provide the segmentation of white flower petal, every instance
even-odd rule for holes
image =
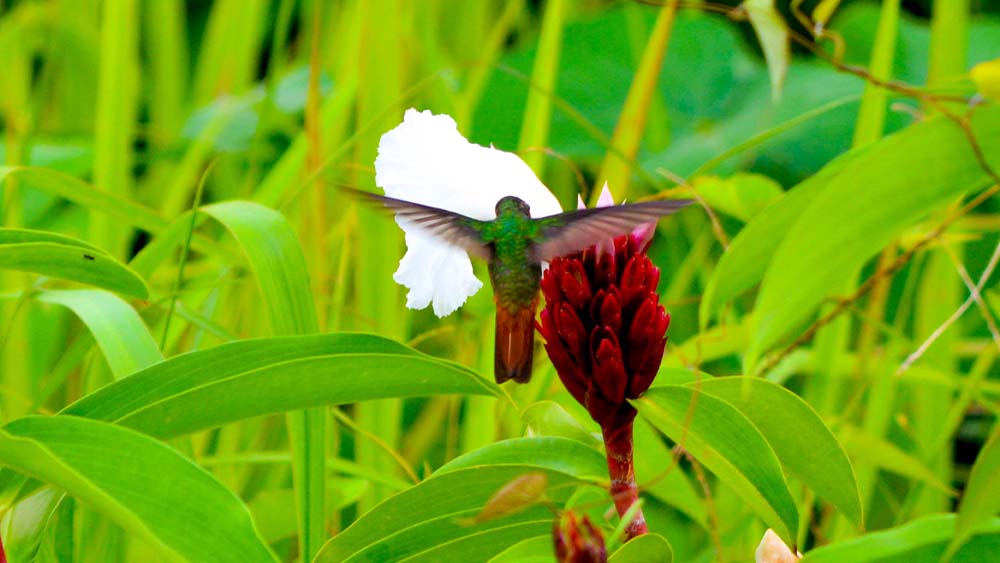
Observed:
[[[434,115],[429,111],[421,112],[411,109],[406,111],[403,123],[382,136],[376,161],[376,183],[383,188],[387,196],[446,209],[479,219],[495,218],[495,203],[504,196],[513,195],[528,203],[535,218],[562,212],[557,200],[527,165],[515,154],[469,143],[458,131],[453,119],[446,115]]]
[[[401,261],[398,269],[394,275],[394,280],[410,289],[407,296],[407,307],[413,309],[422,309],[433,303],[434,313],[439,317],[447,316],[463,304],[467,297],[476,293],[483,285],[481,281],[473,275],[471,262],[463,249],[441,244],[432,237],[424,234],[417,230],[412,230],[406,233],[407,252]]]
[[[445,209],[478,219],[495,218],[495,204],[504,196],[513,195],[527,202],[535,218],[562,212],[557,200],[518,156],[510,153],[469,143],[458,131],[454,120],[446,115],[434,115],[429,111],[420,112],[412,109],[406,111],[403,123],[382,136],[375,164],[377,184],[383,188],[387,196]],[[465,251],[445,244],[397,220],[406,233],[407,250],[393,279],[408,288],[407,307],[424,308],[431,302],[438,317],[450,314],[481,288],[482,284],[473,274],[471,264]]]

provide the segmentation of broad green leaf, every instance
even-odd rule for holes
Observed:
[[[662,438],[645,419],[640,417],[635,421],[633,430],[635,451],[643,454],[634,457],[636,477],[642,493],[653,496],[684,513],[694,521],[707,529],[708,521],[708,513],[701,489],[695,486],[691,477],[677,465],[673,464],[674,456]]]
[[[797,478],[839,509],[848,518],[859,527],[863,526],[862,504],[854,472],[847,454],[813,408],[798,396],[781,386],[759,378],[726,377],[707,380],[688,385],[729,402],[743,413],[765,437],[788,473]]]
[[[653,386],[666,385],[683,385],[696,382],[700,380],[709,379],[713,376],[705,372],[695,371],[687,368],[671,367],[667,367],[661,366],[654,381]],[[684,351],[697,348],[703,351],[710,347],[710,343],[706,342],[692,342],[690,340],[680,345]],[[705,340],[720,339],[722,338],[710,333]],[[732,330],[728,325],[726,328]],[[703,354],[701,357],[706,358]]]
[[[262,298],[268,311],[274,334],[280,335],[313,333],[318,331],[315,306],[313,302],[308,272],[296,234],[287,221],[280,213],[256,203],[244,201],[230,201],[207,206],[201,209],[222,223],[239,242],[245,253],[259,285]]]
[[[924,516],[896,528],[871,533],[848,540],[817,548],[806,553],[801,563],[939,563],[956,528],[956,516],[952,514]],[[958,552],[952,562],[971,563],[993,561],[1000,550],[1000,518],[994,518],[981,528]]]
[[[150,366],[163,360],[163,356],[156,343],[138,314],[130,305],[114,294],[101,290],[80,289],[78,290],[47,290],[36,295],[36,299],[42,302],[62,305],[73,311],[89,329],[116,379],[120,379],[139,370]]]
[[[110,256],[87,243],[61,235],[46,232],[16,229],[0,229],[0,269],[11,269],[34,273],[91,285],[144,299],[148,297],[148,288],[145,282],[134,272]]]
[[[519,522],[466,535],[450,541],[446,541],[398,561],[402,563],[415,563],[419,562],[436,563],[444,561],[482,561],[495,555],[515,542],[534,537],[547,530],[551,530],[552,519],[542,516],[530,521]],[[362,556],[359,560],[368,561],[368,556]]]
[[[539,401],[530,405],[523,411],[521,418],[533,433],[544,436],[559,436],[575,440],[586,445],[596,446],[601,443],[601,439],[594,433],[590,431],[560,405],[553,401]]]
[[[875,437],[861,429],[853,426],[845,425],[838,429],[838,436],[845,449],[854,459],[861,460],[883,469],[918,481],[922,481],[936,488],[954,496],[955,492],[921,461],[893,444],[883,439]]]
[[[747,361],[751,367],[761,354],[810,317],[829,294],[844,286],[847,277],[912,223],[967,191],[985,186],[989,181],[960,128],[942,116],[915,125],[883,139],[852,159],[819,191],[786,233],[767,270],[756,305],[756,326]],[[1000,166],[1000,107],[986,107],[976,110],[970,125],[984,155],[995,166]]]
[[[72,237],[58,233],[47,231],[26,229],[6,228],[0,228],[0,245],[41,242],[47,242],[78,247],[99,253],[106,254],[104,251],[96,247],[85,241]]]
[[[710,207],[747,222],[776,200],[780,199],[783,194],[781,186],[771,179],[759,174],[739,173],[728,177],[702,176],[695,179],[694,188]]]
[[[763,277],[779,245],[794,222],[829,181],[843,170],[854,157],[868,150],[864,147],[842,155],[831,162],[818,172],[793,188],[759,214],[737,234],[713,271],[699,309],[699,323],[703,330],[724,305],[760,281]]]
[[[783,476],[780,464],[773,450],[752,422],[729,403],[691,388],[679,386],[660,386],[649,390],[644,396],[633,402],[640,414],[658,429],[683,447],[743,498],[752,509],[788,543],[798,525],[797,508]]]
[[[416,555],[418,561],[426,555],[434,555],[430,559],[440,561],[446,552],[427,551],[448,547],[456,542],[475,548],[474,557],[463,553],[464,560],[485,560],[499,553],[518,540],[550,533],[554,517],[547,507],[539,505],[508,517],[472,525],[465,524],[467,520],[474,517],[494,494],[512,480],[527,473],[542,471],[547,475],[549,484],[548,497],[552,500],[565,497],[579,481],[561,472],[549,471],[533,465],[504,465],[500,466],[476,466],[438,474],[405,491],[399,493],[379,504],[325,544],[315,562],[377,561],[399,561]]]
[[[1000,512],[1000,425],[996,425],[991,435],[979,453],[974,464],[958,510],[955,535],[948,547],[948,556],[954,555],[979,527]]]
[[[0,463],[35,478],[58,487],[112,519],[126,530],[144,538],[171,560],[202,560],[244,562],[276,560],[255,530],[249,512],[240,500],[208,473],[163,443],[133,431],[102,422],[67,416],[42,417],[30,416],[13,421],[0,430]]]
[[[203,211],[222,223],[239,243],[253,272],[269,317],[273,335],[309,334],[319,332],[319,328],[310,280],[303,253],[294,230],[281,213],[256,203],[245,201],[230,201],[203,207]],[[300,412],[287,412],[286,417],[293,458],[293,481],[297,492],[300,521],[299,544],[305,558],[311,557],[318,549],[325,536],[324,526],[325,514],[325,410],[308,410]]]
[[[597,482],[608,480],[605,456],[592,447],[587,446],[573,439],[557,437],[536,437],[534,438],[518,438],[501,441],[467,453],[449,462],[436,471],[435,475],[477,466],[492,465],[528,465],[560,472],[582,480]]]
[[[776,100],[780,97],[789,62],[788,32],[783,19],[774,5],[774,0],[745,0],[742,5],[746,11],[765,56],[771,83],[772,99]]]
[[[673,559],[673,553],[669,543],[662,535],[651,533],[634,538],[623,545],[608,558],[609,563],[627,563],[631,562],[658,563],[671,563]]]
[[[474,394],[501,397],[503,392],[492,382],[457,364],[435,359],[391,340],[376,336],[350,333],[335,333],[309,336],[248,339],[174,357],[106,386],[68,406],[62,413],[116,423],[162,438],[170,438],[255,416],[323,405],[343,404],[378,398],[422,396],[440,394]],[[23,481],[7,472],[0,472],[0,505],[11,503],[18,495]]]
[[[50,487],[46,487],[26,498],[12,507],[4,516],[2,521],[3,539],[3,548],[9,561],[32,561],[36,554],[42,541],[44,533],[53,512],[64,497],[62,493]]]
[[[282,412],[314,406],[343,404],[379,398],[458,394],[502,395],[497,386],[460,365],[436,359],[384,338],[365,334],[335,333],[320,335],[242,340],[174,357],[100,389],[66,408],[64,413],[114,422],[162,438],[168,438],[263,414]]]
[[[550,530],[548,534],[520,541],[511,546],[490,559],[488,563],[555,563],[554,541]]]

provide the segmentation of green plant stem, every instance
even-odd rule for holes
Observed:
[[[598,176],[597,188],[607,182],[614,194],[618,194],[619,198],[630,195],[629,187],[632,171],[632,164],[637,154],[647,123],[647,117],[654,93],[657,92],[658,79],[672,31],[679,0],[669,0],[663,4],[630,87],[622,112],[619,118],[610,144],[621,153],[609,153],[605,158]],[[596,188],[590,196],[590,205],[595,206],[601,190]]]

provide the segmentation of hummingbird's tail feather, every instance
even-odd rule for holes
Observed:
[[[535,313],[537,302],[537,298],[530,306],[511,310],[497,303],[495,347],[495,380],[499,384],[511,379],[518,383],[528,383],[531,377],[534,342]]]

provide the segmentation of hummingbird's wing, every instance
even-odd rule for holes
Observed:
[[[379,195],[341,185],[340,189],[352,196],[367,202],[378,204],[395,212],[397,216],[443,242],[462,248],[469,253],[488,260],[492,254],[491,248],[481,242],[480,227],[484,222],[453,212],[433,207]]]
[[[534,258],[539,261],[546,261],[580,251],[602,240],[627,234],[639,225],[657,221],[660,217],[671,214],[690,204],[694,200],[659,200],[598,208],[582,209],[537,219],[540,223],[540,233],[533,250]]]

